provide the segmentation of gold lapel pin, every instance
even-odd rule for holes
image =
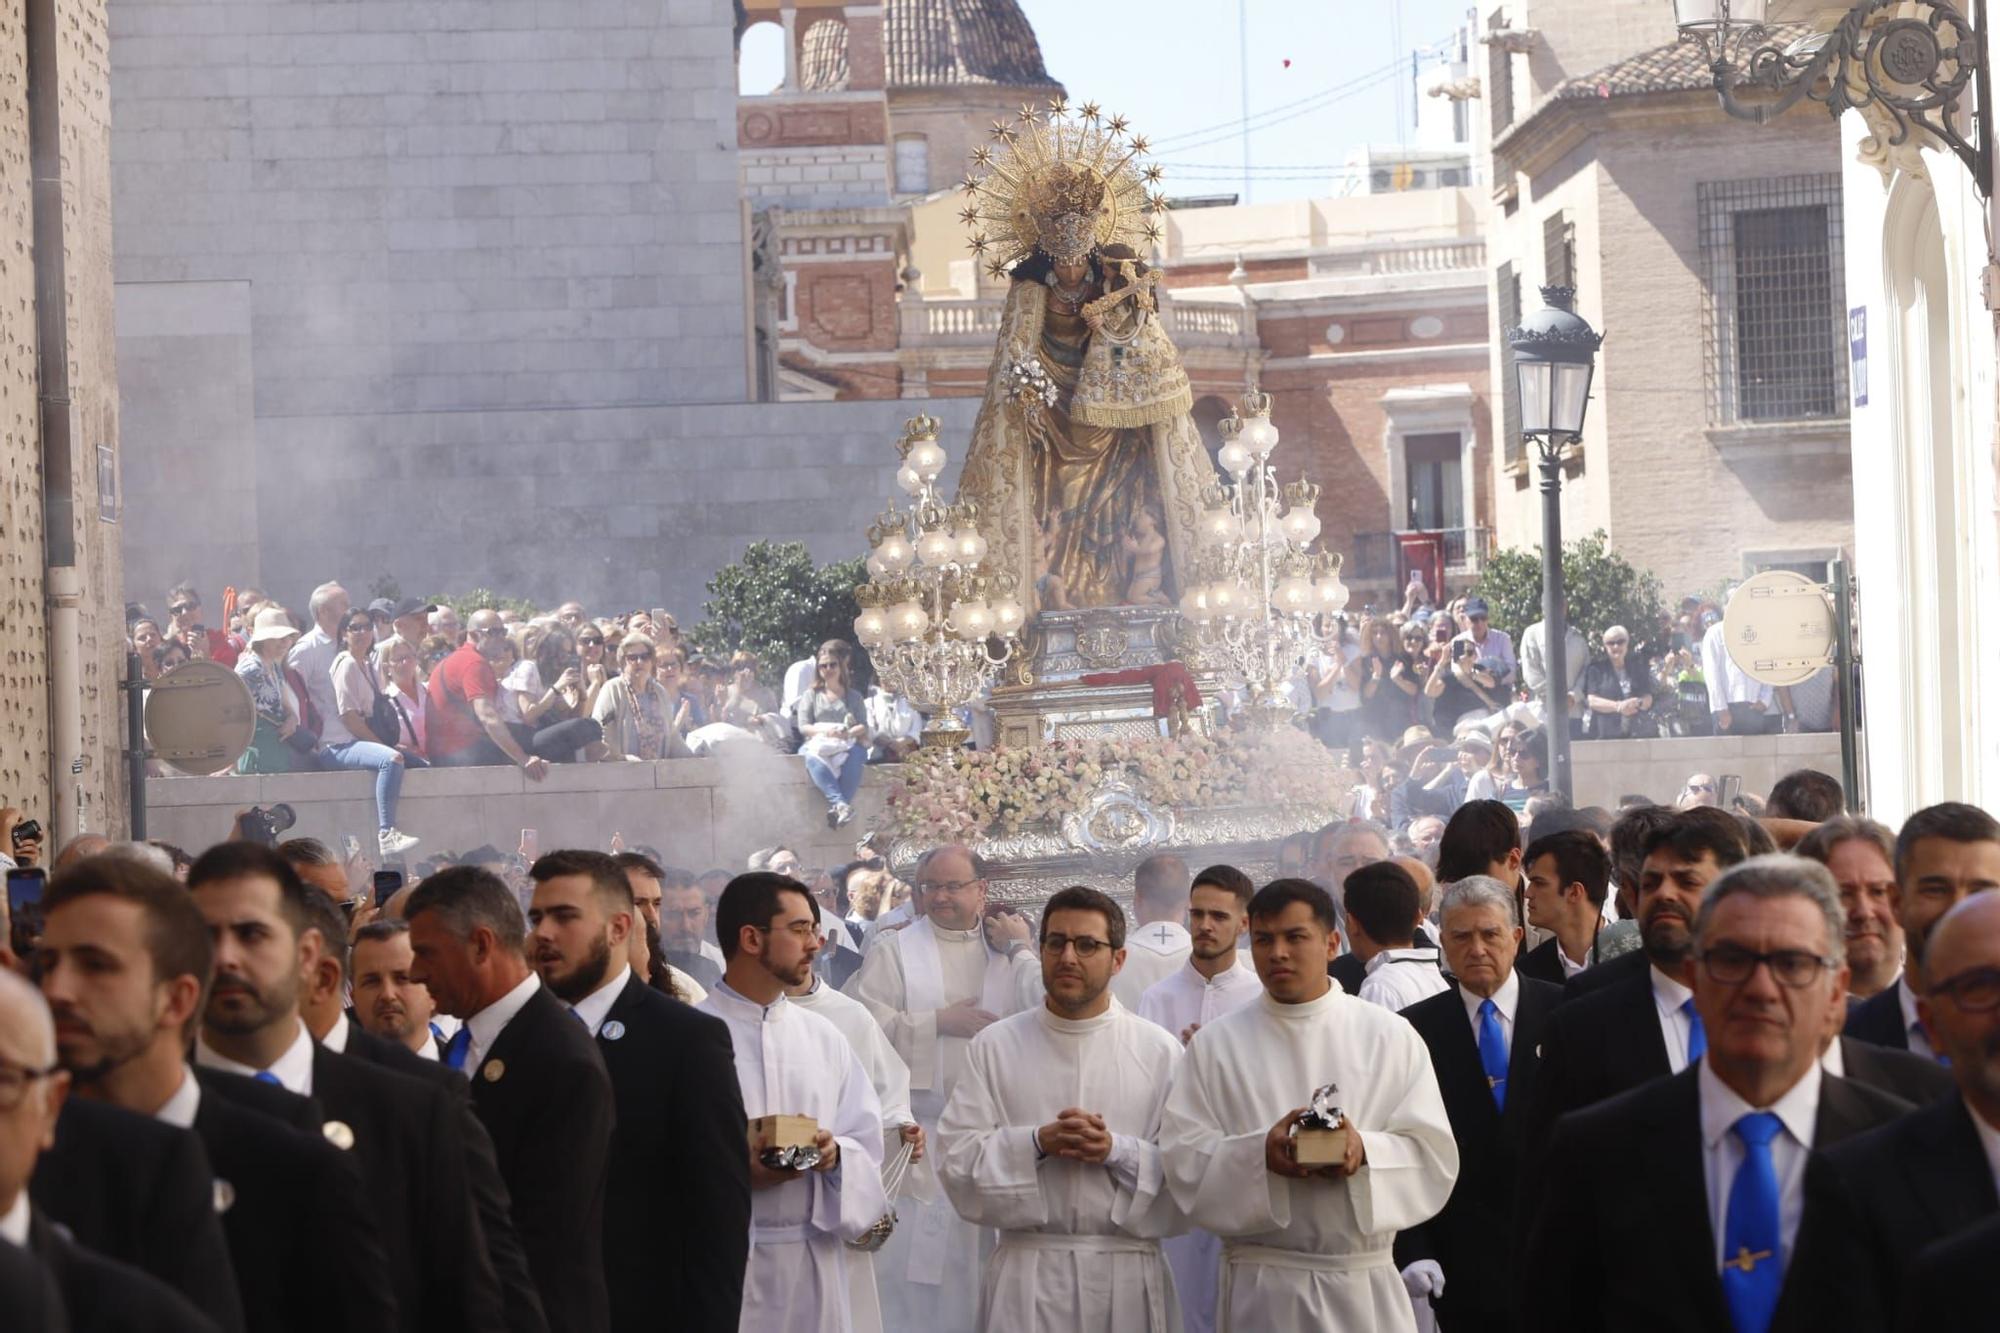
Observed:
[[[482,1070],[483,1077],[490,1083],[497,1083],[504,1075],[506,1069],[502,1060],[494,1059],[486,1062]]]
[[[345,1122],[337,1120],[327,1120],[323,1126],[323,1136],[338,1149],[349,1150],[354,1146],[355,1136],[352,1130]]]

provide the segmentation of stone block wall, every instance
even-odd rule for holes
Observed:
[[[35,352],[34,268],[25,260],[32,238],[30,147],[26,99],[26,62],[21,0],[7,0],[0,4],[0,230],[14,254],[0,266],[0,803],[47,811],[49,754],[46,624],[44,612],[42,479]]]

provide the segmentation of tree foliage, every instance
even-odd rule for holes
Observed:
[[[1562,561],[1569,622],[1583,634],[1594,652],[1601,646],[1602,631],[1613,625],[1625,625],[1637,640],[1651,639],[1663,608],[1661,585],[1654,575],[1636,568],[1608,546],[1608,538],[1602,529],[1565,544]],[[1502,549],[1489,560],[1473,592],[1489,601],[1493,624],[1516,634],[1541,618],[1543,583],[1541,547]]]
[[[758,655],[764,678],[774,685],[791,662],[813,655],[821,643],[834,638],[853,642],[852,622],[860,614],[853,590],[867,579],[863,557],[818,566],[803,542],[750,544],[736,563],[721,567],[705,586],[710,599],[703,606],[703,620],[689,632],[690,641],[703,653],[722,656],[741,649]]]
[[[468,592],[456,595],[436,594],[425,597],[426,602],[442,607],[448,607],[456,613],[462,623],[474,612],[480,610],[512,611],[525,621],[539,614],[537,606],[530,600],[505,596],[485,588],[476,588]]]

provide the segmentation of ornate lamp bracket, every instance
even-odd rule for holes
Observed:
[[[1980,46],[1987,0],[1971,0],[1972,17],[1947,0],[1857,0],[1832,31],[1789,47],[1770,43],[1772,29],[1757,24],[1730,24],[1726,2],[1714,36],[1706,29],[1683,29],[1681,40],[1698,46],[1709,60],[1721,106],[1731,115],[1761,125],[1806,99],[1823,103],[1836,118],[1849,109],[1864,111],[1873,123],[1890,122],[1888,137],[1877,136],[1885,154],[1909,142],[1913,129],[1922,129],[1956,154],[1972,174],[1983,198],[1991,198],[1993,167],[1990,77]],[[1978,102],[1969,115],[1970,140],[1957,124],[1968,87]],[[1744,101],[1744,92],[1767,94]]]

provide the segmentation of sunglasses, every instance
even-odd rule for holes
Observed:
[[[374,627],[372,619],[362,619],[351,622],[344,627],[347,633],[361,632],[373,633]]]
[[[199,607],[199,603],[189,602],[169,606],[170,613],[176,617],[185,615]]]
[[[649,662],[654,660],[655,655],[651,652],[634,652],[621,654],[621,660],[627,662]]]
[[[1606,648],[1612,647],[1627,646],[1629,641],[1625,639],[1608,639],[1604,641]]]
[[[581,637],[577,640],[579,647],[602,647],[605,641],[602,637]]]
[[[1713,783],[1704,783],[1702,784],[1690,784],[1688,790],[1698,792],[1713,792],[1717,789]]]

